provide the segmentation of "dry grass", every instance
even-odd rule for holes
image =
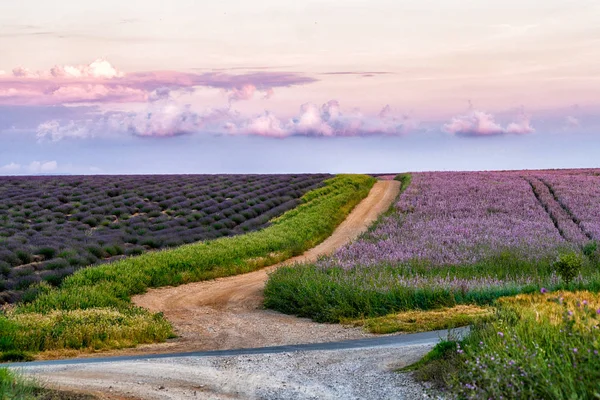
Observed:
[[[15,347],[20,350],[36,352],[47,349],[59,350],[64,349],[87,349],[91,351],[112,348],[132,347],[140,343],[150,343],[156,341],[163,341],[173,336],[172,329],[166,320],[160,315],[156,316],[140,309],[133,309],[124,311],[108,308],[63,311],[57,310],[46,314],[36,313],[28,313],[20,314],[10,312],[7,316],[12,325],[4,327],[2,331],[5,335],[3,339],[12,341]]]
[[[585,331],[585,330],[594,329],[598,324],[597,316],[600,312],[600,294],[587,291],[568,292],[566,291],[558,291],[546,294],[537,293],[533,294],[523,294],[511,297],[502,298],[498,300],[498,306],[511,310],[518,315],[521,320],[528,319],[537,324],[548,324],[554,326],[560,326],[564,323],[566,310],[571,310],[570,317],[573,329]]]
[[[451,308],[443,308],[423,311],[419,310],[409,311],[392,314],[386,316],[356,320],[352,320],[344,321],[344,323],[356,326],[362,326],[371,333],[384,334],[398,332],[404,332],[411,333],[445,329],[469,325],[475,322],[490,318],[492,314],[492,310],[487,307],[483,307],[472,305],[459,305]]]

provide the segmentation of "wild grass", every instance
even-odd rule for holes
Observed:
[[[0,368],[0,400],[31,400],[36,399],[36,393],[38,386],[33,382],[24,378],[21,376],[6,368]]]
[[[451,381],[453,391],[462,398],[522,398],[583,399],[600,397],[600,295],[586,291],[572,292],[559,291],[554,293],[539,293],[498,300],[496,320],[477,327],[462,345],[459,369]]]
[[[1,327],[3,334],[2,340],[4,347],[8,345],[21,351],[37,352],[48,349],[84,349],[98,350],[113,348],[131,347],[141,343],[148,343],[159,340],[163,340],[172,335],[170,325],[158,314],[152,315],[138,308],[131,307],[119,310],[115,309],[105,308],[66,311],[58,310],[44,314],[36,313],[9,313],[6,320],[12,325]],[[15,353],[9,351],[2,354],[8,354]]]
[[[413,364],[397,370],[397,372],[412,372],[413,377],[420,381],[426,381],[433,385],[433,388],[447,393],[449,376],[456,373],[457,369],[459,354],[457,351],[459,344],[452,339],[441,341],[434,346],[432,350],[428,353],[420,360]]]
[[[436,349],[413,369],[418,368],[417,378],[442,382],[453,397],[464,399],[495,398],[518,399],[589,399],[600,398],[600,294],[585,291],[560,291],[520,295],[497,300],[494,318],[474,325],[470,335],[462,341],[445,345],[443,357],[439,357],[440,349]]]
[[[41,287],[34,299],[26,304],[22,304],[0,317],[0,351],[15,350],[39,351],[66,348],[112,348],[164,340],[173,335],[168,323],[163,317],[132,306],[130,300],[132,295],[143,293],[150,287],[174,285],[249,272],[299,254],[324,240],[358,203],[368,194],[376,179],[363,175],[340,175],[326,181],[324,186],[307,193],[302,199],[302,204],[273,221],[271,226],[263,230],[239,236],[197,243],[129,258],[104,265],[86,268],[65,279],[60,288]],[[46,332],[39,336],[31,331]]]
[[[379,317],[402,311],[417,310],[428,310],[444,307],[453,307],[461,304],[492,305],[497,298],[524,293],[534,293],[544,287],[550,290],[566,289],[600,291],[600,270],[595,262],[585,261],[577,277],[567,284],[555,271],[553,259],[533,261],[522,260],[519,255],[506,252],[473,265],[433,268],[418,262],[404,266],[386,265],[354,268],[349,270],[337,267],[323,268],[313,265],[299,265],[280,268],[270,276],[265,289],[265,306],[282,312],[309,318],[322,322],[338,322],[344,319]]]
[[[36,380],[24,377],[19,373],[6,368],[0,368],[0,400],[95,400],[98,398],[90,394],[77,393],[73,392],[46,388]]]
[[[362,326],[371,333],[382,334],[386,334],[398,332],[413,333],[455,328],[463,326],[467,326],[487,320],[492,314],[491,308],[468,305],[459,305],[451,308],[443,308],[425,311],[419,310],[408,311],[391,314],[382,317],[366,318],[355,320],[342,321],[341,323],[356,326]]]

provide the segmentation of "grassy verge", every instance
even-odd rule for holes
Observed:
[[[18,399],[23,400],[36,399],[35,395],[39,387],[34,382],[27,380],[6,368],[0,368],[0,400]]]
[[[266,306],[284,313],[307,317],[322,322],[339,322],[344,319],[352,319],[364,317],[377,317],[401,311],[416,310],[428,310],[465,304],[490,305],[500,297],[537,292],[543,287],[550,290],[583,290],[600,291],[600,272],[596,264],[588,263],[583,266],[579,277],[568,284],[554,274],[552,268],[553,261],[528,262],[506,254],[471,266],[429,268],[417,265],[400,267],[394,266],[356,267],[350,270],[339,268],[323,268],[313,265],[283,267],[271,275],[265,289]]]
[[[585,291],[571,292],[560,291],[551,293],[538,293],[498,299],[495,318],[484,323],[476,324],[469,336],[460,343],[448,344],[440,357],[440,349],[435,349],[419,366],[417,377],[440,382],[458,398],[472,399],[481,398],[501,398],[522,399],[537,398],[560,399],[586,399],[600,398],[600,294]]]
[[[42,286],[34,300],[10,310],[0,317],[0,351],[36,351],[73,348],[77,349],[88,348],[93,349],[116,348],[164,340],[172,335],[171,327],[161,314],[153,314],[133,306],[130,301],[132,295],[145,292],[147,288],[180,284],[249,272],[302,253],[328,237],[358,203],[368,194],[376,179],[362,175],[340,175],[325,181],[324,186],[307,193],[302,199],[302,204],[278,218],[266,229],[244,235],[187,245],[174,249],[155,252],[100,266],[85,268],[68,277],[58,290]]]
[[[50,389],[44,387],[34,380],[25,378],[18,373],[16,373],[6,368],[0,368],[0,400],[94,400],[98,398],[95,396],[81,393],[77,393],[66,391],[62,391]]]
[[[492,314],[491,308],[468,305],[460,305],[450,308],[443,308],[425,311],[418,310],[408,311],[386,315],[382,317],[366,318],[355,320],[342,320],[341,323],[356,326],[362,326],[371,333],[384,334],[399,332],[415,333],[446,329],[450,329],[463,326],[467,326],[487,320]]]

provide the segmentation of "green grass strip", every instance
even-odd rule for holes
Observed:
[[[38,295],[33,301],[18,306],[0,317],[0,351],[20,350],[29,351],[69,348],[114,348],[164,340],[173,334],[169,323],[159,314],[154,315],[131,304],[131,296],[145,292],[148,288],[181,284],[244,273],[277,263],[305,251],[327,238],[361,200],[366,197],[376,180],[366,175],[339,175],[324,182],[324,186],[307,193],[302,199],[303,203],[274,220],[270,226],[260,231],[238,236],[197,243],[129,258],[109,264],[82,269],[66,279],[58,290],[42,286]]]
[[[35,394],[39,387],[32,381],[27,380],[20,375],[11,371],[6,368],[0,368],[0,400],[31,400],[36,399]]]

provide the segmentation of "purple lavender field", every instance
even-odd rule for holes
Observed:
[[[269,220],[296,206],[301,196],[322,183],[330,175],[320,174],[304,175],[208,175],[56,177],[0,177],[0,303],[17,299],[20,293],[32,284],[43,280],[55,285],[77,268],[147,251],[247,232],[267,226]]]
[[[564,283],[553,264],[562,253],[574,254],[582,259],[583,266],[571,283],[588,288],[600,283],[597,243],[600,238],[600,170],[558,170],[554,171],[453,172],[413,173],[410,182],[391,210],[358,239],[312,265],[280,270],[273,274],[267,288],[267,302],[276,309],[325,320],[336,320],[335,315],[349,316],[375,314],[396,309],[424,308],[470,302],[487,303],[500,296],[538,290],[542,287],[557,288]],[[318,307],[310,297],[323,302]]]
[[[357,266],[368,266],[385,264],[396,265],[418,261],[434,266],[474,264],[488,257],[492,254],[506,250],[516,251],[524,258],[540,258],[554,252],[557,247],[567,245],[544,209],[536,199],[528,182],[519,176],[500,172],[479,173],[427,173],[413,174],[412,182],[396,204],[394,213],[380,221],[376,228],[360,239],[336,252],[334,256],[319,263],[324,266],[338,266],[348,269]]]
[[[436,173],[417,173],[412,175],[412,182],[394,206],[394,212],[381,220],[374,229],[355,242],[341,249],[331,257],[320,262],[321,267],[336,266],[347,269],[359,266],[388,265],[398,266],[415,262],[434,267],[475,264],[502,253],[510,252],[525,260],[537,260],[555,256],[559,249],[576,248],[591,240],[600,240],[600,172],[592,170],[568,171],[551,171]]]
[[[581,229],[588,239],[600,240],[600,171],[591,170],[587,172],[573,173],[548,172],[548,173],[538,175],[552,191],[558,203],[562,206]]]

